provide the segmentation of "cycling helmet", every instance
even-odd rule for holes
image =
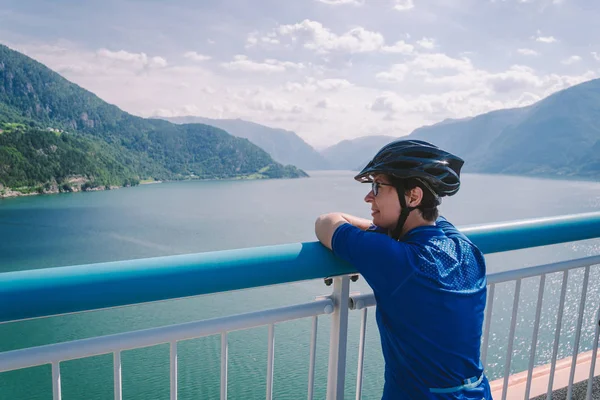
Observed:
[[[354,179],[360,182],[371,182],[373,176],[377,174],[386,174],[400,179],[415,178],[425,182],[430,190],[437,196],[441,197],[454,195],[459,189],[460,183],[460,170],[464,163],[462,159],[427,142],[419,140],[397,140],[384,146]]]
[[[402,208],[398,223],[391,236],[398,240],[404,224],[408,216],[416,207],[407,207],[404,195],[404,187],[401,180],[415,178],[434,194],[438,203],[440,197],[454,195],[460,188],[460,171],[464,163],[462,159],[430,143],[419,140],[397,140],[382,147],[374,157],[355,178],[359,182],[371,182],[376,174],[384,174],[398,179],[396,187]]]

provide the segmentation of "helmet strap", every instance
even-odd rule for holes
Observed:
[[[396,226],[391,232],[391,237],[396,240],[399,240],[402,234],[402,230],[405,223],[410,213],[418,207],[407,207],[405,196],[405,191],[403,183],[399,183],[396,187],[401,207],[401,212]]]

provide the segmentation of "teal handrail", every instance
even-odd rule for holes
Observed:
[[[299,281],[357,272],[352,266],[338,259],[318,242],[291,244],[123,261],[2,273],[0,277],[0,323],[42,317],[215,293]],[[595,238],[600,238],[600,212],[589,213],[486,225],[460,229],[486,254]]]

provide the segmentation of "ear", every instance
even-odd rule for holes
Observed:
[[[423,198],[423,190],[419,187],[418,186],[410,190],[410,192],[407,201],[407,206],[412,207],[416,207],[420,205]]]

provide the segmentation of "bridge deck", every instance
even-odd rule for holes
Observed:
[[[573,399],[584,399],[586,393],[592,357],[592,351],[578,354],[574,382]],[[566,398],[567,388],[569,381],[570,368],[572,360],[572,356],[557,361],[553,386],[554,393],[552,397],[554,399]],[[549,364],[534,368],[532,374],[532,379],[530,393],[530,398],[542,399],[545,398],[548,387],[551,365]],[[527,378],[528,373],[526,371],[509,376],[507,396],[510,399],[523,399],[525,394]],[[592,398],[600,400],[600,353],[598,353],[596,358],[595,375]],[[503,378],[491,382],[492,395],[494,399],[502,399]]]

